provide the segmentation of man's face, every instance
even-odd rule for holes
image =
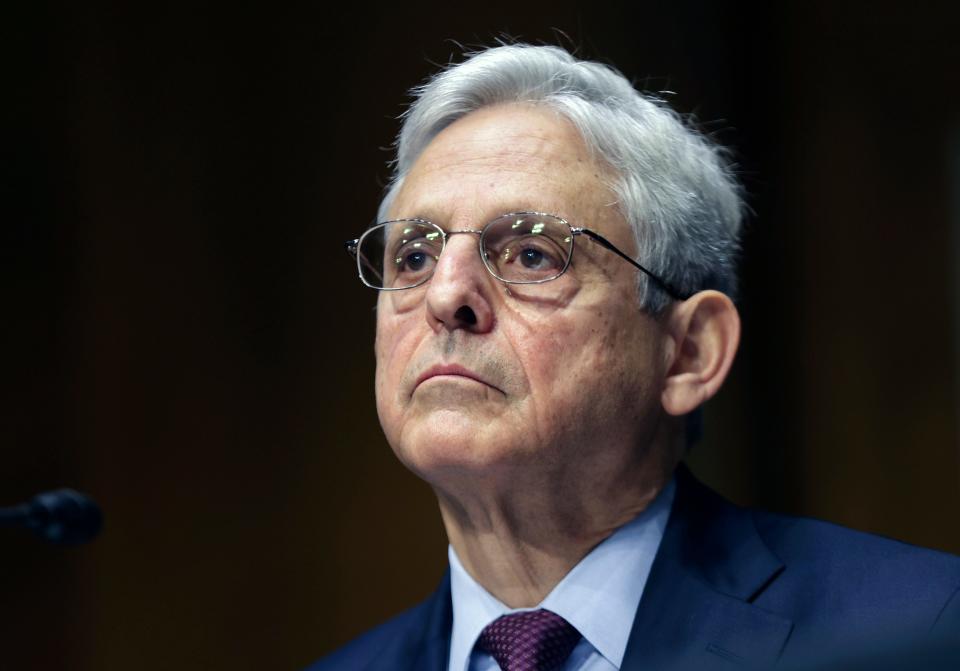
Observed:
[[[579,236],[569,270],[556,280],[538,285],[506,285],[490,275],[480,259],[476,234],[451,235],[429,283],[413,289],[380,293],[377,312],[376,391],[378,411],[386,436],[401,461],[439,489],[504,485],[538,478],[596,480],[596,487],[641,458],[660,418],[659,392],[665,374],[661,325],[638,308],[635,270],[609,252]],[[448,231],[476,230],[503,213],[535,210],[558,215],[576,226],[591,227],[634,256],[636,244],[609,188],[610,170],[594,161],[573,125],[547,110],[530,106],[504,105],[476,111],[439,133],[415,163],[391,207],[390,218],[427,218]]]

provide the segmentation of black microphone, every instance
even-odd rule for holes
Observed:
[[[0,509],[0,527],[23,527],[31,529],[36,535],[49,542],[64,545],[81,544],[91,540],[97,536],[102,526],[102,513],[96,503],[85,495],[70,489],[62,489],[38,494],[28,502],[16,506]]]

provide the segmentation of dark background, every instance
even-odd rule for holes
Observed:
[[[372,398],[374,294],[360,285],[340,243],[371,222],[387,172],[384,163],[409,87],[461,52],[455,42],[487,45],[500,34],[576,47],[582,55],[614,64],[649,91],[671,90],[671,101],[735,151],[752,208],[742,272],[745,338],[730,382],[707,410],[707,438],[690,458],[697,474],[737,502],[813,516],[960,553],[960,456],[957,421],[960,212],[960,75],[957,3],[709,2],[562,2],[300,6],[240,2],[225,10],[201,4],[9,3],[0,11],[2,90],[0,269],[0,504],[11,505],[41,490],[67,485],[90,492],[106,510],[106,531],[90,546],[63,550],[8,529],[0,537],[0,664],[5,669],[295,669],[429,592],[445,568],[445,542],[431,493],[397,464],[380,433]]]

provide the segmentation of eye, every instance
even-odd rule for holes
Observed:
[[[538,283],[557,278],[566,268],[572,246],[569,224],[552,216],[533,213],[518,213],[503,216],[488,224],[481,240],[488,266],[498,278],[508,282],[523,283]]]
[[[502,248],[499,255],[502,265],[522,265],[522,272],[554,272],[560,270],[563,266],[564,260],[560,251],[550,240],[540,236],[528,236],[511,242]]]
[[[530,247],[521,250],[518,256],[519,262],[526,268],[532,270],[540,270],[552,265],[541,250]]]
[[[411,270],[419,270],[423,268],[428,261],[427,255],[422,252],[414,252],[409,254],[405,260],[406,267]]]
[[[436,261],[436,256],[432,255],[423,243],[419,242],[411,242],[400,249],[394,259],[395,269],[401,273],[420,273],[429,270]]]
[[[443,247],[442,233],[437,229],[427,224],[419,222],[398,221],[392,224],[387,233],[388,237],[387,249],[389,250],[389,268],[387,275],[403,282],[416,281],[431,272]]]

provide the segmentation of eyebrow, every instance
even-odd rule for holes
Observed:
[[[480,227],[504,215],[525,212],[545,213],[569,221],[566,216],[557,213],[559,208],[543,207],[543,203],[536,205],[531,201],[518,201],[531,203],[526,205],[518,205],[516,201],[512,201],[515,205],[494,209],[489,207],[489,213],[474,220],[474,224]],[[425,220],[445,228],[454,217],[432,216],[424,213],[432,211],[429,207],[425,209],[416,210],[417,214],[405,214],[377,220],[371,225],[393,221],[412,219]]]

